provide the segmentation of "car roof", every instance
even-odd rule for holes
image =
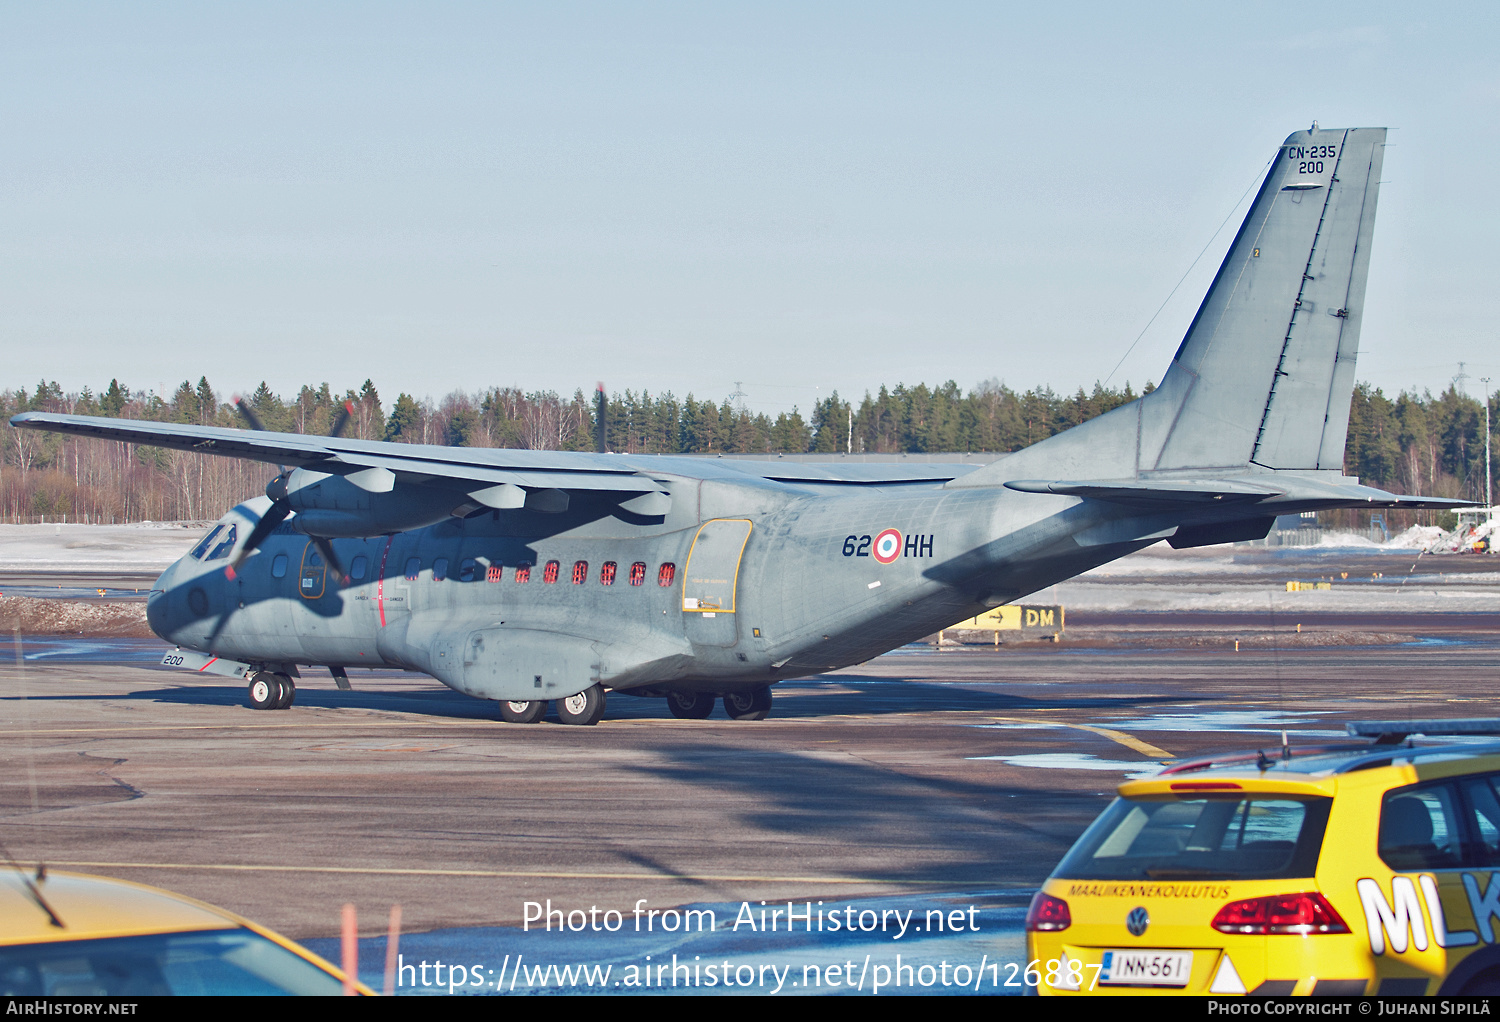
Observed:
[[[1337,776],[1390,767],[1398,769],[1391,786],[1418,781],[1415,770],[1420,767],[1437,768],[1422,771],[1423,776],[1444,776],[1500,769],[1500,741],[1489,740],[1481,742],[1393,743],[1347,743],[1296,748],[1229,753],[1171,765],[1156,775],[1122,784],[1118,792],[1123,796],[1205,794],[1217,791],[1284,792],[1332,795]]]
[[[236,928],[244,925],[244,919],[195,900],[144,885],[102,877],[51,871],[38,883],[30,871],[24,874],[15,868],[0,866],[0,946],[173,932]],[[32,879],[39,893],[64,925],[58,928],[29,892],[25,879]]]

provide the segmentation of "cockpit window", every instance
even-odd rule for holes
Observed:
[[[237,527],[231,525],[226,533],[213,548],[207,559],[214,560],[227,556],[233,550],[237,537]]]
[[[225,527],[224,525],[218,524],[211,529],[190,552],[191,557],[201,560],[214,540]]]

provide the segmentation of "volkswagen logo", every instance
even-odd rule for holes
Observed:
[[[1132,935],[1138,937],[1142,936],[1147,929],[1150,921],[1147,910],[1143,907],[1137,907],[1128,914],[1126,921],[1127,928]]]

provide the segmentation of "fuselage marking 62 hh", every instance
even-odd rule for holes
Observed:
[[[1342,475],[1342,464],[1385,136],[1384,129],[1315,129],[1287,138],[1159,388],[1143,398],[986,466],[847,465],[432,447],[208,427],[37,413],[17,415],[12,425],[256,460],[283,467],[262,496],[233,508],[205,539],[163,573],[147,604],[152,628],[203,667],[247,678],[252,706],[289,705],[298,665],[327,667],[345,685],[347,667],[389,665],[427,673],[460,692],[497,702],[508,721],[538,721],[551,702],[565,723],[594,724],[603,714],[606,690],[664,697],[678,717],[706,717],[719,697],[733,718],[764,718],[774,682],[851,665],[1163,539],[1185,548],[1262,537],[1279,514],[1345,507],[1447,507],[1461,502],[1396,496]]]

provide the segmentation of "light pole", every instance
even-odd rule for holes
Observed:
[[[1484,385],[1485,407],[1486,488],[1486,498],[1487,518],[1493,522],[1493,507],[1491,483],[1490,428],[1490,378],[1480,378]]]

